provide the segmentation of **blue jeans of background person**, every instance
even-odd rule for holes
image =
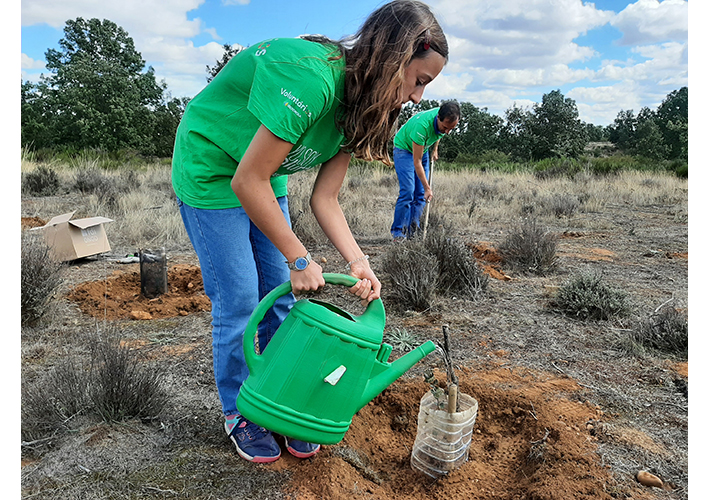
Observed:
[[[395,205],[394,218],[391,228],[392,237],[409,237],[419,229],[421,216],[426,205],[426,201],[424,197],[424,188],[415,170],[412,153],[401,148],[393,148],[393,155],[395,168],[399,182],[399,195]],[[422,162],[427,179],[429,174],[429,155],[428,151],[423,154]]]
[[[191,207],[178,199],[178,204],[187,233],[199,259],[205,291],[212,304],[213,367],[215,379],[224,415],[236,414],[236,400],[241,386],[249,374],[243,351],[243,338],[248,320],[259,302],[269,291],[290,279],[290,273],[283,255],[259,229],[254,225],[241,207],[226,209],[202,209]],[[257,334],[260,350],[264,348],[288,313],[295,300],[294,295],[290,293],[278,299],[259,325]],[[287,197],[277,198],[282,211],[290,225]],[[253,345],[254,339],[246,339]]]

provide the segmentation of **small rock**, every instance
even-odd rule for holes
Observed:
[[[326,257],[321,257],[320,261],[322,262],[320,263],[325,263],[323,264],[327,263],[327,261]]]
[[[646,486],[654,487],[663,488],[663,482],[660,478],[648,472],[644,471],[639,471],[636,477],[639,482],[640,483]]]
[[[130,312],[131,319],[132,318],[138,320],[148,320],[152,319],[152,315],[150,313],[143,311],[139,311],[135,310]]]

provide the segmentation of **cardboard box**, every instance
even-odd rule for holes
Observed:
[[[104,224],[114,221],[104,217],[95,217],[71,220],[75,211],[52,218],[45,226],[31,229],[43,231],[45,241],[50,248],[54,257],[61,261],[67,261],[106,252],[111,250],[104,227]]]

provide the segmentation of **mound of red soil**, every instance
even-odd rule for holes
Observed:
[[[468,244],[468,245],[477,261],[481,267],[484,273],[492,278],[500,280],[507,281],[511,279],[511,277],[504,273],[501,267],[503,260],[502,258],[495,248],[489,242],[480,242],[475,244]]]
[[[27,229],[36,227],[40,227],[45,226],[46,222],[38,217],[21,217],[21,229]]]
[[[479,499],[507,499],[566,500],[582,498],[609,499],[617,497],[652,498],[639,487],[632,492],[618,486],[596,452],[595,430],[604,417],[603,412],[589,404],[569,399],[570,395],[581,389],[574,380],[545,373],[491,366],[474,372],[465,369],[459,375],[459,391],[475,398],[479,404],[467,462],[441,479],[432,479],[411,467],[411,448],[418,429],[417,421],[420,399],[430,388],[424,381],[400,380],[392,385],[356,415],[342,443],[326,447],[311,460],[301,461],[284,452],[282,459],[265,467],[275,470],[290,469],[293,478],[290,487],[299,500],[368,498],[378,500],[430,499],[462,500]],[[439,381],[447,380],[445,374],[437,373]]]
[[[83,283],[77,286],[68,294],[68,298],[77,303],[82,312],[97,318],[112,320],[119,319],[153,319],[188,315],[192,313],[211,310],[211,302],[205,294],[199,267],[183,264],[172,266],[168,271],[168,293],[150,299],[142,295],[140,273],[138,264],[134,264],[135,271],[117,272],[103,280]]]

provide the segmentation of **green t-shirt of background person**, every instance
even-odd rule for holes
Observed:
[[[276,38],[240,51],[223,67],[210,84],[189,102],[184,117],[177,130],[172,170],[173,187],[178,197],[189,205],[197,208],[220,209],[242,206],[230,184],[238,165],[256,132],[262,124],[276,136],[295,145],[270,181],[276,198],[287,194],[287,175],[317,166],[335,156],[345,139],[335,124],[335,114],[343,95],[345,62],[343,57],[332,61],[336,47],[299,39]]]
[[[413,143],[423,146],[424,153],[443,136],[443,133],[437,133],[434,122],[441,108],[437,107],[430,110],[424,111],[417,114],[410,118],[398,131],[394,139],[394,146],[413,153]]]

